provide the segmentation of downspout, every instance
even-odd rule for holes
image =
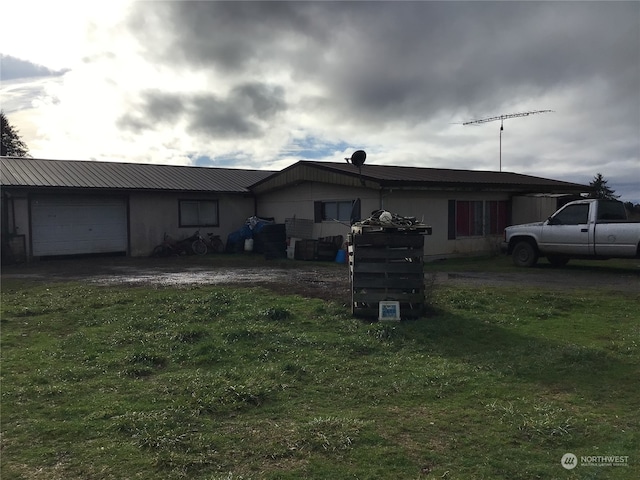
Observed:
[[[387,194],[386,195],[382,192],[384,192],[384,188],[380,188],[379,193],[379,209],[381,210],[385,210],[384,203],[384,198],[392,194],[393,189],[389,189]]]

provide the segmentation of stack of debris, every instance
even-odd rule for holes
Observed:
[[[431,227],[416,219],[416,217],[406,217],[384,210],[378,210],[373,212],[369,218],[354,223],[352,227],[352,232],[357,233],[381,231],[415,231],[431,235]]]

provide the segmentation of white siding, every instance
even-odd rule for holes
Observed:
[[[274,217],[277,223],[284,223],[286,218],[297,218],[314,220],[314,201],[352,201],[357,198],[361,198],[361,214],[363,218],[368,217],[371,212],[380,208],[380,197],[377,191],[370,189],[348,187],[321,183],[305,182],[294,186],[260,195],[258,199],[258,215],[264,217]],[[313,238],[342,235],[345,239],[350,230],[348,222],[342,223],[335,221],[325,221],[313,224]]]
[[[363,218],[367,218],[371,212],[382,208],[403,216],[412,216],[433,227],[433,235],[425,237],[425,258],[429,258],[497,252],[503,235],[448,239],[448,200],[509,200],[508,194],[489,192],[450,192],[419,190],[389,190],[357,189],[321,183],[305,182],[297,185],[260,195],[258,201],[260,215],[273,216],[280,222],[292,217],[314,219],[314,201],[348,200],[358,198],[362,200],[361,213]],[[336,235],[346,236],[350,232],[350,227],[341,223],[327,221],[314,224],[314,238]]]
[[[218,234],[225,243],[228,235],[242,226],[248,218],[254,215],[254,199],[245,195],[176,193],[130,193],[130,212],[131,256],[148,256],[154,246],[162,242],[165,232],[175,239],[185,238],[193,234],[198,227],[179,227],[179,200],[218,200],[219,226],[215,227],[211,226],[199,228],[200,232],[204,237],[208,233]]]
[[[513,197],[512,204],[513,211],[512,220],[513,225],[537,222],[546,220],[549,216],[557,210],[558,197],[554,196],[517,196]]]

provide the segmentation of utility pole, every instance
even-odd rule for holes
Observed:
[[[502,143],[501,139],[502,135],[502,131],[504,130],[503,123],[504,119],[529,116],[530,115],[544,113],[553,112],[553,110],[535,110],[537,111],[532,111],[517,113],[501,115],[477,120],[474,120],[462,123],[462,125],[468,125],[486,123],[499,120],[501,121],[501,124],[499,134],[499,171],[502,171],[501,148]]]

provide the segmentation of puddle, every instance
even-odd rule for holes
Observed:
[[[176,272],[160,272],[156,271],[131,273],[121,272],[115,275],[113,274],[93,276],[89,279],[90,283],[102,285],[132,284],[146,284],[170,286],[175,285],[204,284],[247,283],[262,283],[286,281],[289,273],[284,270],[251,270],[215,271],[195,270]]]

